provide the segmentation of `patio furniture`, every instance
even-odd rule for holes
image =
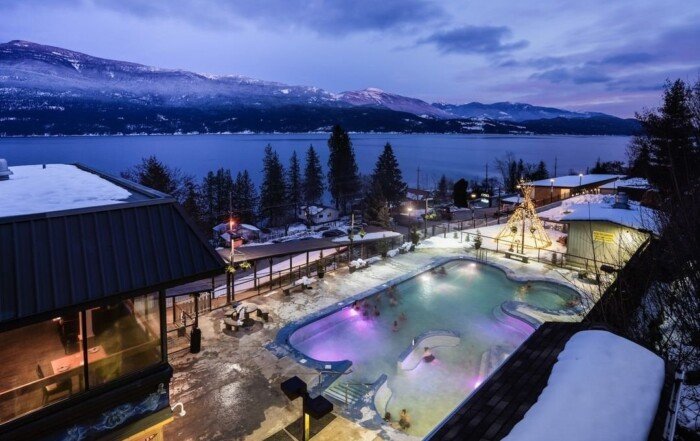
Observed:
[[[526,255],[518,253],[507,251],[506,250],[505,255],[506,258],[517,259],[523,262],[524,263],[528,263],[529,259]]]
[[[224,324],[227,330],[236,332],[240,329],[240,325],[238,321],[228,317],[224,319]]]
[[[268,322],[269,318],[269,312],[266,310],[262,308],[258,308],[257,311],[257,316],[263,319],[264,322]]]
[[[56,398],[65,394],[69,397],[72,395],[72,378],[67,378],[58,381],[58,382],[44,385],[42,390],[43,394],[43,404],[46,404],[52,401]],[[39,364],[37,364],[36,371],[38,378],[41,379],[46,378]]]

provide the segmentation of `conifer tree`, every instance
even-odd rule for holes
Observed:
[[[348,203],[351,202],[353,197],[358,194],[360,182],[358,175],[358,168],[356,162],[352,143],[348,134],[341,126],[335,125],[328,140],[329,153],[329,159],[328,164],[329,168],[328,177],[329,190],[337,208],[343,211],[347,208]]]
[[[368,224],[378,226],[384,228],[389,228],[390,224],[390,216],[387,201],[382,190],[382,186],[380,182],[375,180],[372,185],[371,189],[367,194],[365,198],[365,206],[364,219]]]
[[[302,197],[302,180],[299,162],[296,151],[293,151],[290,161],[288,172],[288,177],[287,181],[288,185],[288,202],[293,205],[296,209],[301,201]]]
[[[233,180],[229,169],[220,168],[215,172],[208,172],[201,185],[201,206],[204,212],[204,217],[206,222],[211,225],[224,221],[228,218],[233,188]]]
[[[233,196],[233,204],[236,215],[241,223],[254,223],[256,219],[256,209],[258,201],[258,195],[254,184],[251,179],[247,170],[238,173],[235,182]]]
[[[372,175],[372,182],[373,184],[372,191],[378,189],[383,192],[384,197],[390,205],[394,207],[399,205],[405,197],[407,186],[403,180],[401,171],[399,167],[398,161],[395,156],[391,144],[387,142],[384,147],[383,151],[379,156]]]
[[[315,203],[321,199],[325,188],[321,163],[317,153],[312,145],[310,145],[306,154],[306,162],[303,183],[303,199],[307,204],[311,204]]]
[[[443,174],[440,179],[438,183],[437,195],[440,200],[446,200],[448,195],[448,184],[446,176]]]
[[[260,214],[269,219],[271,225],[280,225],[287,210],[285,174],[283,166],[276,151],[275,152],[269,144],[265,147],[263,162],[263,180],[260,192]]]

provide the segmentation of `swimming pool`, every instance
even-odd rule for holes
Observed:
[[[445,274],[440,274],[440,269],[425,272],[395,285],[392,296],[389,287],[365,298],[364,306],[356,309],[349,305],[300,327],[289,334],[287,343],[309,359],[333,362],[349,360],[353,366],[331,386],[337,388],[339,384],[371,384],[386,376],[386,380],[372,399],[380,416],[389,411],[395,421],[402,409],[407,409],[411,418],[411,427],[406,430],[408,434],[421,437],[426,435],[460,403],[535,330],[524,322],[507,314],[502,308],[503,303],[523,302],[544,310],[561,310],[574,307],[580,297],[574,290],[550,282],[519,282],[509,279],[503,271],[491,266],[465,260],[456,260],[444,264]],[[422,360],[423,352],[426,345],[436,358],[430,364]]]

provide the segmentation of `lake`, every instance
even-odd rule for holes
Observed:
[[[79,162],[114,175],[139,162],[142,157],[154,155],[170,166],[180,168],[183,172],[200,177],[220,167],[230,168],[234,174],[239,170],[248,169],[256,183],[260,183],[263,149],[269,143],[276,149],[286,166],[294,149],[300,156],[303,168],[304,153],[309,144],[313,144],[321,158],[325,174],[328,155],[326,143],[329,134],[237,134],[233,135],[56,137],[16,138],[0,138],[0,158],[6,158],[10,166],[43,163],[70,163]],[[483,177],[487,163],[490,175],[496,175],[494,160],[510,151],[527,162],[545,161],[550,172],[554,172],[554,162],[557,157],[557,175],[568,174],[570,169],[580,173],[595,164],[596,159],[626,161],[626,148],[629,142],[629,137],[597,136],[528,136],[482,135],[406,134],[352,134],[359,169],[363,173],[370,173],[384,144],[389,141],[393,146],[406,180],[411,186],[415,185],[418,166],[420,170],[421,186],[433,187],[443,173],[453,179]]]

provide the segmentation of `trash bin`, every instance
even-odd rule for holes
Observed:
[[[201,346],[201,330],[198,328],[193,328],[191,332],[190,339],[190,353],[196,353],[200,352]]]

